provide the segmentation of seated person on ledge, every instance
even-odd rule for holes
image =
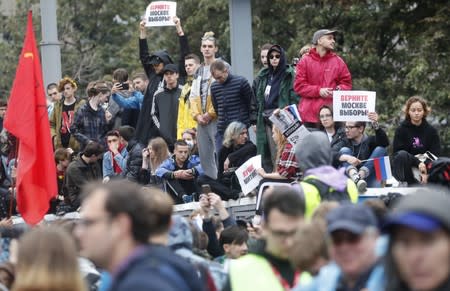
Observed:
[[[377,183],[374,167],[373,158],[386,156],[387,152],[386,148],[389,144],[389,140],[384,130],[379,127],[378,122],[378,114],[375,112],[371,112],[367,115],[371,123],[372,127],[375,131],[375,136],[369,136],[364,133],[366,125],[366,122],[346,122],[345,127],[346,138],[344,138],[342,147],[339,151],[339,160],[342,166],[344,166],[348,175],[357,185],[359,192],[365,192],[367,186],[372,187],[380,187],[379,183]]]
[[[214,180],[207,176],[202,176],[199,180],[199,184],[209,184],[214,192],[220,195],[222,199],[226,200],[231,199],[237,199],[241,191],[239,183],[234,173],[234,170],[256,155],[256,146],[248,140],[248,133],[246,125],[238,121],[234,121],[228,125],[224,134],[223,145],[219,152],[218,175],[218,179]]]
[[[170,193],[173,197],[176,203],[180,203],[185,202],[185,203],[192,202],[200,191],[197,184],[197,178],[201,175],[203,175],[203,170],[201,166],[199,157],[195,155],[190,155],[188,144],[183,140],[177,140],[174,145],[174,154],[163,162],[156,171],[156,175],[160,178],[164,178],[167,183],[168,189]]]

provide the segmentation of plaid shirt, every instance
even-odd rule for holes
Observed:
[[[104,138],[106,133],[109,129],[109,125],[106,120],[105,116],[105,112],[103,108],[99,105],[97,112],[89,105],[89,101],[79,108],[75,115],[74,121],[71,127],[71,131],[74,135],[81,145],[82,150],[90,140],[96,141],[100,143],[104,146],[106,146]]]
[[[295,179],[299,177],[300,175],[300,171],[299,166],[296,160],[295,152],[295,148],[290,143],[286,143],[286,144],[277,165],[277,171],[280,175],[285,177],[289,179]]]

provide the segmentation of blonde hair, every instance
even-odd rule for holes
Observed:
[[[213,36],[215,35],[214,32],[210,31],[207,32],[206,31],[201,39],[203,41],[209,40],[214,42],[214,44],[217,48],[218,44],[218,42],[216,38]]]
[[[273,124],[273,129],[272,129],[274,133],[278,138],[277,137],[278,142],[276,142],[277,144],[277,150],[275,158],[276,164],[278,164],[286,144],[288,143],[288,141],[284,134],[281,131],[281,130],[274,125]]]
[[[304,46],[299,50],[299,54],[298,57],[300,58],[304,55],[308,53],[309,53],[310,49],[314,47],[312,46],[314,45],[308,44]]]
[[[57,227],[43,226],[45,227],[36,228],[25,234],[19,241],[17,265],[16,266],[16,279],[12,289],[14,291],[82,291],[86,290],[86,286],[83,280],[79,269],[75,244],[73,240],[67,232]]]
[[[149,142],[148,147],[151,148],[154,153],[154,157],[150,159],[151,168],[152,172],[156,170],[162,163],[164,160],[168,158],[170,154],[167,143],[166,143],[164,139],[160,137],[152,138]]]

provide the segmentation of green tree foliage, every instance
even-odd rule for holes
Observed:
[[[319,28],[339,29],[336,52],[345,59],[352,73],[354,89],[377,91],[377,110],[392,132],[402,117],[401,109],[408,96],[421,95],[428,100],[433,109],[432,123],[440,128],[441,137],[446,148],[446,155],[450,154],[450,133],[448,128],[450,105],[450,64],[449,52],[450,8],[447,0],[424,1],[394,0],[370,0],[360,1],[338,0],[252,0],[253,39],[255,71],[259,69],[259,46],[265,42],[278,43],[285,48],[290,59],[297,56],[299,48],[311,42],[312,34]],[[58,29],[61,46],[63,74],[75,77],[83,86],[89,81],[101,78],[112,73],[115,68],[124,67],[131,72],[141,70],[138,53],[138,24],[150,1],[111,1],[80,0],[76,1],[58,1]],[[230,60],[228,1],[218,0],[178,0],[177,11],[190,42],[191,50],[199,55],[200,39],[205,31],[213,31],[219,40],[220,53],[226,60]],[[40,1],[34,0],[17,0],[17,15],[0,18],[0,24],[3,30],[3,40],[0,39],[2,80],[0,87],[2,94],[7,94],[11,86],[23,37],[27,8]],[[160,27],[148,29],[148,42],[150,50],[165,49],[172,55],[174,60],[178,59],[179,50],[177,37],[174,27]],[[36,35],[40,40],[40,22],[39,9],[34,9]]]

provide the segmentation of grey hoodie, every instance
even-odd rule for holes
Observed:
[[[304,172],[304,176],[313,175],[326,184],[339,191],[344,191],[347,186],[347,176],[344,174],[345,170],[344,168],[337,170],[331,166],[332,158],[332,153],[329,141],[327,135],[323,132],[319,131],[315,131],[310,133],[307,138],[303,139],[300,143],[296,145],[295,152],[296,158],[299,164],[299,168]]]

